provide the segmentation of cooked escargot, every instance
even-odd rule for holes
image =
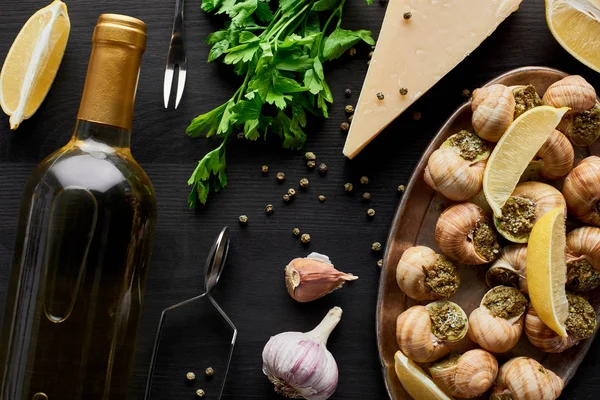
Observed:
[[[544,324],[535,311],[533,307],[529,307],[525,320],[525,332],[530,342],[536,347],[545,352],[552,353],[559,353],[578,344],[582,340],[589,338],[593,333],[597,323],[595,310],[587,300],[577,295],[567,294],[569,306],[569,313],[565,323],[568,335],[567,337],[562,337]]]
[[[500,286],[496,286],[488,291],[484,296],[481,302],[480,307],[474,310],[469,317],[469,328],[468,335],[470,339],[480,345],[484,349],[494,353],[502,353],[510,350],[516,345],[522,333],[523,325],[523,320],[527,305],[527,300],[521,292],[514,287]]]
[[[445,392],[451,396],[458,398],[470,399],[482,395],[490,389],[496,379],[498,372],[498,364],[496,359],[493,355],[486,351],[481,349],[475,349],[466,352],[461,355],[455,354],[451,354],[440,360],[430,367],[429,371],[433,381]]]
[[[473,112],[472,117],[472,125],[476,133],[483,139],[493,142],[497,142],[501,137],[513,121],[515,110],[515,99],[512,90],[506,86],[501,84],[493,84],[473,91],[471,107]]]
[[[448,207],[440,216],[437,222],[435,234],[438,245],[444,254],[452,259],[465,264],[475,265],[488,263],[499,257],[500,247],[497,236],[488,219],[480,207],[472,203],[462,203]]]
[[[522,292],[528,294],[526,278],[526,266],[527,246],[524,244],[512,244],[503,248],[500,254],[500,258],[496,260],[488,270],[486,274],[486,282],[489,287],[502,286],[511,286],[516,287]]]
[[[435,151],[431,155],[424,173],[424,179],[429,186],[451,200],[460,201],[466,200],[478,193],[482,188],[485,165],[490,153],[489,145],[474,133],[463,130],[451,136]]]
[[[527,111],[535,107],[542,105],[541,99],[533,85],[529,84],[530,85],[523,85],[511,86],[510,88],[513,92],[515,100],[515,104],[514,119],[518,118],[522,114]]]
[[[537,163],[540,167],[539,171],[541,176],[547,179],[554,180],[562,178],[566,176],[572,170],[574,162],[574,150],[568,138],[558,130],[554,130],[551,135],[538,152],[536,158],[532,163]]]
[[[465,337],[468,330],[468,319],[461,307],[452,302],[443,300],[430,303],[425,306],[414,306],[406,310],[397,317],[396,336],[400,350],[409,358],[417,362],[431,362],[439,359],[447,354]]]
[[[591,109],[596,102],[596,93],[594,88],[582,77],[578,75],[570,75],[550,85],[544,94],[542,100],[543,104],[552,106],[557,108],[564,107],[570,107],[571,111],[576,113]]]
[[[568,209],[569,213],[579,220],[585,223],[596,226],[600,226],[600,157],[594,156],[589,156],[581,161],[566,177],[564,183],[562,190]]]
[[[566,135],[575,146],[588,146],[595,142],[600,136],[600,103],[596,102],[594,106],[591,109],[576,113],[571,111],[566,114],[565,115],[558,126],[557,129]]]
[[[564,387],[564,381],[550,370],[546,369],[538,362],[528,357],[516,357],[508,361],[500,367],[497,379],[491,395],[490,400],[554,400],[559,397]]]
[[[561,206],[565,207],[565,200],[560,191],[553,187],[547,184],[539,182],[525,182],[517,185],[512,194],[502,208],[502,216],[494,216],[494,223],[499,233],[510,241],[518,243],[526,243],[534,224],[541,216],[557,207]]]
[[[460,278],[458,268],[449,260],[445,256],[436,253],[428,247],[424,246],[414,246],[405,250],[398,264],[396,271],[396,280],[401,290],[408,296],[419,301],[430,300],[436,300],[449,297],[457,291],[460,284]]]
[[[570,291],[577,292],[586,292],[597,288],[600,284],[600,228],[594,227],[583,227],[574,230],[568,233],[566,238],[567,248],[566,256],[567,266],[567,281],[566,286]]]

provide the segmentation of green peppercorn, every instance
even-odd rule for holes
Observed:
[[[312,152],[306,152],[305,155],[306,160],[309,161],[315,161],[316,159],[316,155]]]
[[[380,252],[382,250],[382,246],[380,242],[373,242],[371,246],[371,250],[374,252]]]
[[[319,194],[318,199],[320,202],[325,202],[326,198],[324,195],[320,195]]]
[[[371,208],[367,210],[367,213],[368,217],[372,217],[371,218],[375,216],[375,210]]]
[[[405,191],[406,187],[405,189],[405,185],[399,185],[397,188],[398,193],[401,194]]]
[[[399,89],[400,94],[403,95],[403,96],[408,94],[408,89],[405,87],[403,87]]]
[[[249,219],[246,215],[242,215],[239,217],[239,221],[240,225],[245,226],[248,224]]]
[[[261,171],[263,175],[267,175],[269,171],[269,169],[268,165],[262,165],[261,167]]]
[[[283,196],[283,200],[285,203],[289,203],[291,200],[290,196],[288,194],[284,194]]]
[[[276,176],[276,178],[278,182],[282,182],[284,181],[286,177],[284,172],[278,172]]]
[[[383,101],[385,97],[383,92],[378,92],[376,96],[377,96],[377,99],[381,101],[382,99]]]
[[[381,260],[378,260],[377,265],[379,268],[382,268],[383,264],[383,259],[379,259]]]
[[[296,227],[294,227],[292,232],[295,237],[298,237],[300,234],[300,229]]]
[[[319,166],[318,171],[320,175],[323,175],[327,174],[328,170],[328,168],[326,164],[325,163],[321,163]]]
[[[363,185],[367,185],[369,182],[369,178],[366,176],[362,176],[360,179],[360,183]]]
[[[304,189],[308,188],[309,184],[309,182],[307,178],[302,178],[299,183],[300,187]]]
[[[291,188],[289,188],[287,194],[291,197],[289,198],[293,198],[296,194],[296,193],[295,189]]]
[[[268,204],[265,208],[265,211],[267,215],[271,215],[274,211],[274,206],[272,204]]]
[[[344,93],[345,95],[345,97],[350,97],[352,93],[351,89],[347,88]]]
[[[196,390],[196,396],[199,398],[204,398],[205,396],[205,391],[201,389],[197,389],[199,390]]]
[[[351,114],[354,113],[354,107],[351,105],[346,105],[345,107],[345,111],[347,114]]]
[[[305,233],[306,234],[302,234],[301,238],[301,242],[304,244],[309,244],[311,240],[311,238],[309,234]]]
[[[350,128],[350,124],[347,122],[343,122],[340,124],[340,128],[342,132],[348,132],[349,128]]]
[[[192,372],[188,372],[186,375],[186,380],[189,381],[194,381],[196,379],[196,375]]]
[[[412,17],[412,13],[410,12],[406,12],[403,14],[403,18],[406,20],[408,20]]]
[[[307,166],[309,170],[311,170],[315,168],[316,164],[316,162],[312,160],[308,161],[307,162]]]
[[[207,367],[205,370],[205,375],[208,377],[212,377],[214,374],[214,369],[211,367]]]
[[[367,202],[371,200],[371,194],[369,192],[365,192],[364,194],[363,192],[362,198],[364,202]]]
[[[353,184],[351,183],[346,183],[344,186],[344,188],[345,192],[350,193],[353,191]]]

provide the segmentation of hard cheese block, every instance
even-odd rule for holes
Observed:
[[[344,148],[344,155],[351,159],[355,156],[380,132],[424,93],[475,49],[493,32],[502,21],[518,8],[521,0],[390,0],[388,6],[381,31],[359,99]],[[407,94],[400,94],[400,88],[407,88]],[[411,12],[411,17],[406,19],[404,13]]]

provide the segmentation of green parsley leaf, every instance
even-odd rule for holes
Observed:
[[[195,206],[198,199],[202,204],[206,203],[210,190],[218,191],[227,185],[226,168],[226,152],[223,141],[219,147],[208,153],[203,159],[199,161],[196,168],[188,181],[188,185],[193,185],[193,190],[188,198],[191,209]]]
[[[375,42],[371,36],[371,32],[366,30],[358,31],[351,31],[337,27],[325,41],[323,49],[323,58],[326,60],[332,60],[338,58],[355,45],[362,40],[372,46]]]
[[[194,118],[186,130],[187,135],[192,137],[196,137],[201,135],[206,131],[206,137],[209,137],[216,133],[226,107],[227,107],[228,103],[226,103],[206,113]]]
[[[214,44],[211,49],[209,53],[208,60],[208,62],[211,62],[215,60],[221,56],[230,46],[230,42],[226,39],[224,39]]]
[[[332,10],[338,7],[340,2],[340,0],[318,0],[313,4],[312,9],[314,11],[321,11]]]

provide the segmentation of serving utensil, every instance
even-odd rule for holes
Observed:
[[[210,294],[217,284],[226,262],[230,243],[228,227],[224,227],[215,241],[208,255],[204,270],[204,292],[200,295],[166,308],[162,313],[157,330],[146,388],[145,400],[153,398],[160,399],[168,398],[171,386],[185,380],[186,373],[196,371],[197,380],[189,382],[191,391],[195,386],[201,387],[212,398],[220,399],[225,383],[237,335],[237,328]],[[204,377],[204,370],[209,367],[213,368],[215,375]]]
[[[184,42],[185,42],[183,21],[184,21],[184,0],[176,0],[175,14],[174,18],[172,34],[169,48],[165,73],[163,92],[165,108],[168,108],[171,92],[172,83],[174,78],[175,69],[178,68],[178,74],[177,91],[175,103],[176,110],[180,102],[184,91],[186,79],[187,60],[185,50]]]

